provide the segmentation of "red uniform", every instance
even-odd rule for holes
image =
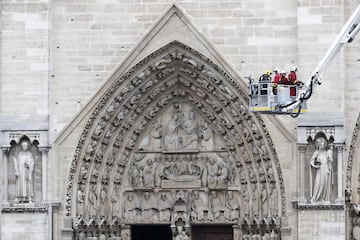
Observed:
[[[285,84],[285,85],[289,84],[289,81],[287,77],[283,75],[282,74],[280,82],[281,84]]]
[[[297,83],[297,79],[296,72],[295,71],[291,71],[288,76],[290,84],[296,84]]]
[[[277,83],[279,83],[282,76],[280,75],[282,74],[276,74],[274,78],[273,83],[279,84]]]
[[[295,71],[291,71],[288,76],[289,78],[289,84],[292,85],[296,85],[297,83],[297,78],[296,73]],[[295,87],[290,87],[290,96],[296,96],[296,87],[294,86]]]

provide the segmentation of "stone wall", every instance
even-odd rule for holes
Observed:
[[[5,240],[22,239],[36,240],[45,239],[51,239],[50,223],[49,220],[48,213],[30,212],[25,212],[19,213],[13,212],[11,213],[3,213],[1,219],[1,239]]]
[[[1,2],[1,19],[2,23],[1,42],[1,116],[16,116],[18,117],[49,114],[49,76],[49,26],[50,10],[49,1],[24,1],[22,2],[5,0]]]
[[[298,239],[318,240],[333,239],[345,239],[345,230],[344,225],[345,219],[345,215],[344,211],[340,210],[315,210],[309,211],[305,210],[301,211],[300,209],[299,213],[298,232]]]
[[[126,57],[128,53],[155,22],[173,1],[165,0],[33,0],[18,1],[12,0],[3,0],[0,4],[2,27],[0,34],[1,59],[0,70],[0,123],[9,123],[6,128],[37,128],[36,120],[26,121],[34,116],[45,116],[45,125],[43,118],[41,124],[49,129],[50,143],[53,147],[49,153],[49,176],[53,176],[49,189],[49,199],[64,199],[65,188],[70,165],[81,130],[76,129],[69,137],[53,144],[57,136],[66,127],[71,129],[70,120],[80,111],[89,111],[82,108],[92,98],[100,98],[95,92],[109,77]],[[257,78],[264,69],[278,67],[287,70],[294,64],[299,67],[299,79],[306,81],[325,53],[344,23],[356,6],[356,1],[327,0],[271,0],[195,1],[178,0],[178,4],[196,27],[240,74]],[[360,47],[359,37],[342,51],[324,76],[324,81],[308,104],[309,110],[313,112],[345,112],[345,140],[350,141],[358,112],[360,84],[359,61],[357,53]],[[306,218],[311,212],[302,213],[297,230],[295,213],[289,201],[297,196],[296,167],[296,120],[283,116],[275,118],[265,116],[264,120],[274,142],[282,169],[289,215],[288,222],[292,236],[303,233]],[[321,221],[332,223],[323,212],[319,215]],[[5,128],[1,124],[0,131]]]

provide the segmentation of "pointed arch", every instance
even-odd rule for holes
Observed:
[[[97,106],[91,115],[80,137],[71,166],[67,191],[67,201],[66,205],[67,215],[89,219],[95,216],[99,216],[113,218],[122,216],[114,216],[113,194],[117,194],[116,185],[124,191],[123,187],[133,158],[139,149],[139,143],[157,117],[165,111],[176,101],[184,102],[193,108],[210,124],[211,128],[221,139],[224,144],[224,152],[228,153],[236,169],[238,180],[238,193],[252,195],[249,189],[258,189],[262,184],[269,199],[274,191],[276,210],[271,213],[273,217],[285,215],[285,197],[280,166],[270,137],[260,117],[247,111],[247,95],[239,86],[236,80],[208,58],[195,50],[175,40],[164,46],[146,57],[115,81],[98,102]]]
[[[345,190],[346,203],[350,204],[358,202],[359,198],[359,194],[355,191],[352,192],[352,189],[357,189],[360,183],[359,180],[359,164],[357,164],[357,159],[358,159],[357,155],[359,154],[357,146],[359,146],[359,138],[358,138],[360,130],[360,114],[359,114],[356,120],[354,127],[351,141],[349,146],[349,150],[348,157],[346,165],[347,169],[346,171]]]

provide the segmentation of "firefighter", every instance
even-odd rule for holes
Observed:
[[[271,76],[272,72],[271,70],[265,70],[263,75],[260,76],[259,81],[260,82],[264,83],[265,82],[269,82],[270,84],[271,80]]]
[[[286,71],[282,70],[280,71],[281,77],[280,82],[278,83],[282,84],[286,84],[285,85],[289,84],[289,80],[288,79],[286,76]]]
[[[279,83],[281,79],[280,69],[279,68],[275,68],[273,71],[275,74],[274,78],[272,83],[273,83],[272,87],[272,91],[274,95],[277,95],[277,86]]]
[[[289,82],[289,84],[293,85],[297,84],[297,74],[296,76],[297,67],[295,66],[291,66],[290,68],[290,72],[288,76]]]
[[[289,84],[292,85],[302,86],[303,83],[302,82],[297,80],[297,74],[296,76],[297,68],[296,66],[291,66],[290,69],[290,73],[288,74]],[[296,92],[296,87],[294,86],[292,87],[290,87],[290,95],[291,97],[295,97],[297,95]]]
[[[276,68],[273,70],[275,74],[274,78],[273,83],[278,84],[280,82],[281,76],[279,68]]]

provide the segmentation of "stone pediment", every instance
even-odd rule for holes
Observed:
[[[71,131],[82,132],[70,167],[66,197],[66,214],[77,219],[81,218],[86,221],[119,219],[130,224],[163,223],[172,224],[176,221],[183,221],[187,224],[196,223],[246,223],[250,218],[257,222],[263,222],[269,218],[278,220],[285,215],[285,203],[282,175],[274,147],[265,126],[260,117],[248,111],[248,93],[241,77],[228,65],[207,40],[198,33],[176,4],[165,13],[157,23],[136,46],[97,93],[57,139],[58,143],[63,141]]]
[[[246,92],[247,90],[246,80],[236,72],[226,60],[214,47],[194,26],[179,5],[174,2],[160,17],[135,45],[124,58],[115,68],[115,69],[97,90],[97,91],[81,109],[58,134],[55,139],[55,143],[61,143],[74,131],[80,132],[91,112],[95,110],[97,102],[106,92],[121,76],[125,72],[129,71],[133,66],[141,61],[152,53],[164,46],[174,41],[182,43],[200,52],[215,64],[223,69],[235,79],[237,79],[237,83],[242,90]]]

